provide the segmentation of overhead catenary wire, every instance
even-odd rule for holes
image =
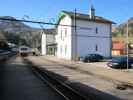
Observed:
[[[21,22],[31,23],[38,24],[43,24],[47,25],[45,24],[49,25],[53,25],[58,26],[56,25],[61,26],[71,27],[75,28],[75,25],[71,25],[59,24],[49,22],[37,21],[30,20],[20,19],[14,19],[4,18],[0,18],[0,20],[6,21],[10,21]],[[82,30],[91,30],[93,28],[88,27],[78,26],[76,24],[76,28]]]
[[[72,27],[76,27],[72,25],[66,25],[53,23],[40,21],[36,21],[21,19],[23,20],[19,19],[12,19],[4,18],[0,18],[0,20],[9,21],[24,22],[30,23],[41,24],[54,25],[65,26]]]
[[[30,23],[39,24],[40,26],[43,30],[44,31],[43,25],[47,24],[48,25],[57,25],[55,26],[59,25],[57,26],[71,27],[75,29],[76,26],[76,31],[77,30],[92,30],[92,28],[90,27],[77,26],[78,25],[74,26],[76,25],[71,25],[59,24],[46,22],[40,21],[27,20],[23,19],[22,20],[20,19],[14,19],[4,18],[0,18],[0,20],[5,21],[9,21],[22,22]],[[98,36],[84,35],[78,35],[77,33],[77,36],[82,37],[94,37],[107,38],[112,38],[110,37],[103,36],[99,36],[97,35]]]

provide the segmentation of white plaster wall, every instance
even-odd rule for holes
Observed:
[[[54,34],[50,34],[42,33],[42,36],[41,45],[42,43],[41,47],[42,45],[41,49],[42,55],[46,55],[47,53],[47,45],[55,43],[55,35]]]
[[[93,53],[98,53],[106,57],[110,57],[111,55],[111,24],[98,23],[86,21],[81,20],[77,20],[76,22],[78,27],[77,28],[77,35],[75,38],[75,32],[74,28],[73,28],[66,26],[58,26],[57,29],[56,41],[57,45],[57,57],[62,58],[63,58],[71,60],[73,56],[74,58],[77,51],[77,56],[85,56],[86,54]],[[65,16],[60,22],[60,24],[67,25],[72,25],[73,21],[72,20],[69,16]],[[67,36],[65,36],[65,33],[64,28],[67,28]],[[65,55],[65,45],[67,45],[67,52]],[[95,46],[98,45],[98,51],[95,50]],[[96,35],[96,28],[98,28],[98,32]],[[61,29],[62,31],[62,36],[63,38],[61,40]],[[62,53],[61,50],[61,45],[62,47]]]
[[[46,55],[46,34],[43,33],[42,35],[42,39],[41,42],[42,42],[41,44],[42,48],[41,46],[42,51],[41,49],[42,55]]]
[[[110,25],[112,24],[99,23],[87,21],[79,20],[76,21],[78,27],[79,26],[78,28],[77,26],[77,30],[78,34],[85,35],[87,35],[92,36],[90,35],[95,36],[109,36],[110,34]],[[98,34],[96,34],[96,26],[98,29]]]
[[[55,35],[51,34],[46,34],[46,44],[51,44],[55,43]]]
[[[56,41],[57,45],[57,57],[61,58],[70,59],[72,58],[71,52],[72,54],[71,47],[71,37],[72,39],[71,35],[72,31],[71,33],[71,27],[67,26],[58,26],[57,29]],[[71,25],[71,18],[68,16],[65,17],[61,20],[59,24],[66,25]],[[65,36],[65,27],[67,30],[67,36]],[[65,46],[67,46],[67,52],[65,52]],[[62,31],[62,39],[61,36],[61,29]],[[62,51],[61,49],[62,46]]]
[[[78,47],[77,45],[78,49],[78,55],[80,56],[84,56],[91,53],[97,53],[102,55],[106,57],[110,57],[110,51],[111,53],[110,48],[110,40],[108,39],[98,38],[100,39],[94,38],[88,38],[82,37],[78,37],[77,41],[78,39]],[[98,50],[96,52],[96,44],[98,46]]]
[[[106,57],[110,57],[111,51],[111,35],[110,37],[111,33],[111,24],[97,23],[93,22],[85,21],[78,20],[76,25],[81,27],[77,27],[77,39],[75,40],[73,40],[73,52],[75,52],[75,47],[77,48],[77,55],[80,56],[85,56],[86,54],[93,53],[98,53]],[[95,50],[96,45],[98,45],[98,51]],[[98,32],[96,35],[96,28],[98,28]],[[75,35],[73,35],[74,38],[72,39],[75,39]],[[75,34],[74,32],[74,28],[73,30],[73,34]],[[77,43],[74,42],[78,41],[77,42]],[[76,46],[74,46],[75,44]]]

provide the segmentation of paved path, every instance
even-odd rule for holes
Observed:
[[[75,67],[74,61],[70,63],[69,61],[64,62],[66,64],[61,64],[62,62],[58,63],[52,62],[56,60],[56,61],[59,59],[51,60],[52,61],[46,60],[49,58],[43,57],[29,57],[30,62],[31,61],[38,66],[42,67],[40,68],[45,68],[47,70],[55,73],[62,76],[67,80],[63,81],[68,84],[73,84],[74,87],[75,85],[77,89],[86,90],[89,96],[90,92],[96,95],[97,95],[98,98],[101,98],[96,100],[122,100],[120,99],[129,100],[133,100],[133,91],[132,89],[120,90],[116,89],[116,85],[119,84],[121,84],[117,81],[109,80],[105,78],[97,76],[92,73],[87,73],[87,71],[90,71],[87,68],[81,71],[82,70],[77,70],[77,65],[80,65],[81,68],[81,63],[77,63]],[[88,67],[92,67],[96,68],[93,66],[85,66]],[[83,68],[85,68],[84,66]],[[79,66],[78,67],[79,69]]]
[[[54,90],[48,87],[48,86],[35,76],[34,75],[31,71],[29,67],[28,69],[26,62],[25,64],[21,58],[14,58],[14,59],[8,62],[4,65],[0,64],[0,100],[65,100],[54,91],[52,91]]]
[[[44,59],[51,60],[49,61],[55,62],[59,64],[70,66],[76,68],[78,70],[85,71],[93,74],[96,75],[112,80],[114,80],[122,82],[130,85],[133,86],[133,69],[129,70],[130,71],[124,70],[120,70],[112,69],[104,66],[107,64],[103,64],[97,63],[98,64],[89,63],[75,62],[67,60],[61,59],[59,59],[53,56],[43,56],[40,58]]]

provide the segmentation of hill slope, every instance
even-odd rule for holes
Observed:
[[[114,26],[112,32],[113,30],[113,36],[115,37],[120,36],[124,37],[122,36],[126,36],[127,30],[127,22],[126,22],[124,23],[123,23],[115,27]],[[133,18],[130,18],[128,21],[129,25],[128,26],[129,32],[129,36],[132,37],[133,37]]]
[[[14,43],[18,45],[23,45],[23,44],[27,45],[31,47],[39,47],[40,45],[40,31],[41,31],[40,29],[36,29],[29,26],[21,22],[10,21],[6,21],[0,20],[0,36],[4,37],[5,38],[0,38],[0,39],[4,39],[9,42]],[[15,19],[14,17],[8,16],[1,16],[0,18]]]

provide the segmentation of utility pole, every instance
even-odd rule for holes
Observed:
[[[75,32],[74,38],[75,36],[75,52],[74,61],[78,60],[77,59],[77,24],[76,26],[77,22],[76,21],[77,11],[75,7],[74,20],[74,32],[75,30],[74,34]]]
[[[129,42],[129,31],[128,27],[129,25],[129,21],[127,21],[127,29],[126,38],[127,42],[126,45],[127,43],[126,49],[127,47],[127,71],[129,69],[128,65],[129,67],[129,62],[128,64],[129,60],[128,57],[129,59],[129,50],[128,46]]]

